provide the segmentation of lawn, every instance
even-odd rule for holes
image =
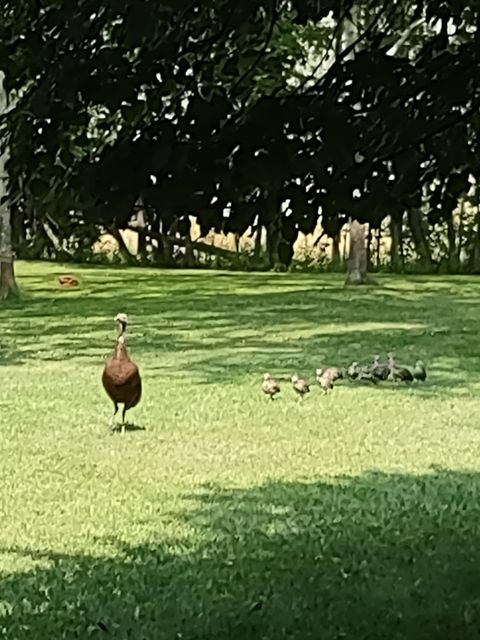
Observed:
[[[339,276],[158,271],[18,263],[17,270],[24,300],[0,308],[1,407],[0,424],[0,637],[16,640],[111,638],[118,640],[317,639],[387,640],[480,639],[480,353],[479,349],[480,281],[474,278],[379,278],[379,285],[358,290],[345,289]],[[314,369],[324,363],[342,365],[393,349],[403,363],[425,358],[430,374],[425,385],[376,387],[342,384],[325,398],[315,387],[304,402],[298,402],[287,382],[273,404],[260,394],[261,376],[266,371],[281,378],[297,373],[313,378]],[[112,407],[100,384],[101,370],[116,338],[113,316],[121,310],[129,313],[128,347],[144,378],[144,398],[128,418],[143,430],[111,435],[108,428]],[[59,290],[57,276],[71,271],[82,279],[79,290]]]

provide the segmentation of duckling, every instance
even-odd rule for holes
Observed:
[[[390,373],[389,372],[388,379],[390,380],[408,382],[412,382],[414,379],[412,372],[408,367],[402,365],[398,365],[395,361],[393,353],[388,353],[388,365]]]
[[[358,362],[354,362],[347,368],[347,376],[352,380],[367,380],[373,383],[373,384],[377,384],[377,379],[367,370],[369,368],[361,367]]]
[[[413,378],[416,380],[421,381],[425,381],[427,376],[426,367],[423,361],[419,360],[417,360],[414,367],[413,372]]]
[[[350,363],[352,364],[347,368],[346,374],[348,378],[352,380],[356,380],[358,378],[360,371],[359,363],[355,361],[355,362]]]
[[[269,373],[265,373],[263,379],[262,386],[262,390],[265,394],[269,396],[271,401],[273,401],[275,397],[280,391],[280,387],[273,377]]]
[[[291,379],[292,385],[294,390],[302,400],[305,394],[310,392],[310,387],[308,383],[304,379],[300,378],[295,374]]]
[[[339,379],[342,379],[344,376],[343,370],[337,367],[328,367],[326,368],[321,368],[316,370],[317,380],[319,376],[331,378],[330,379],[334,382]]]
[[[375,355],[372,364],[368,368],[368,372],[377,380],[385,381],[388,378],[390,371],[389,365],[386,363],[380,363],[380,356]]]
[[[329,374],[330,369],[323,370],[321,369],[316,369],[316,379],[322,390],[324,395],[329,391],[333,390],[333,383],[334,379],[333,374]]]

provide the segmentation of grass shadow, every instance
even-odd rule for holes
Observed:
[[[478,580],[480,503],[480,474],[432,469],[432,473],[416,476],[370,472],[360,477],[326,478],[310,483],[274,481],[251,488],[208,486],[184,498],[183,508],[169,514],[158,511],[157,519],[168,518],[181,529],[187,527],[191,535],[166,539],[155,535],[155,520],[150,541],[136,547],[119,538],[105,542],[112,546],[110,554],[92,556],[37,549],[7,548],[0,553],[28,559],[38,566],[28,571],[1,575],[0,627],[14,640],[37,638],[102,638],[157,640],[184,638],[191,640],[249,639],[276,640],[394,639],[399,640],[478,640],[480,628],[480,584]]]
[[[159,365],[151,377],[161,379],[166,370],[170,379],[180,381],[187,371],[194,384],[222,383],[226,379],[238,381],[263,372],[309,375],[322,362],[346,367],[354,360],[364,362],[376,354],[394,350],[400,360],[412,365],[417,356],[426,361],[432,375],[429,390],[440,392],[462,390],[476,391],[480,382],[480,359],[471,347],[477,328],[477,301],[480,287],[474,278],[379,278],[379,287],[344,288],[342,276],[307,274],[245,274],[116,269],[68,266],[84,283],[85,291],[57,291],[55,277],[66,269],[61,265],[19,264],[18,272],[30,287],[32,298],[25,305],[0,310],[0,349],[2,365],[22,365],[34,360],[49,362],[78,361],[82,366],[101,365],[113,342],[113,317],[121,308],[132,317],[127,341],[133,356],[140,365],[146,361],[151,372],[154,359]]]

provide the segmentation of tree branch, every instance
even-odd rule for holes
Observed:
[[[132,226],[128,226],[127,229],[148,237],[161,241],[166,239],[176,246],[184,247],[188,244],[194,249],[198,251],[212,255],[221,256],[231,260],[237,259],[237,254],[227,249],[213,246],[203,242],[195,241],[190,241],[180,238],[174,237],[168,234],[163,234]]]
[[[401,48],[411,33],[418,26],[424,21],[423,18],[419,18],[406,28],[397,41],[386,51],[386,55],[391,56],[395,56],[400,48]]]
[[[337,56],[334,62],[325,74],[309,88],[317,88],[331,77],[337,65],[347,58],[349,54],[353,52],[357,46],[359,44],[371,33],[380,20],[385,13],[389,5],[390,0],[385,0],[380,10],[367,27],[362,33]]]
[[[253,62],[241,76],[233,86],[230,93],[233,93],[242,83],[255,69],[265,54],[270,43],[272,38],[275,25],[277,21],[278,14],[277,5],[277,0],[272,0],[272,13],[269,27],[266,39],[262,48],[255,60]]]

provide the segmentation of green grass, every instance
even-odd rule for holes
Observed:
[[[207,273],[100,268],[18,263],[17,270],[25,298],[0,309],[0,636],[15,640],[107,638],[145,640],[283,639],[467,640],[480,638],[480,417],[480,281],[474,278],[379,278],[379,287],[347,290],[338,276]],[[311,376],[319,364],[344,364],[392,349],[406,363],[419,356],[427,361],[431,378],[415,388],[340,385],[326,398],[316,389],[300,404],[286,382],[278,401],[270,403],[260,393],[261,374]],[[110,435],[107,430],[112,407],[99,382],[102,368],[114,342],[113,316],[121,310],[130,314],[128,346],[144,377],[144,399],[128,418],[146,430]],[[82,278],[81,290],[58,289],[56,275],[72,271]]]

